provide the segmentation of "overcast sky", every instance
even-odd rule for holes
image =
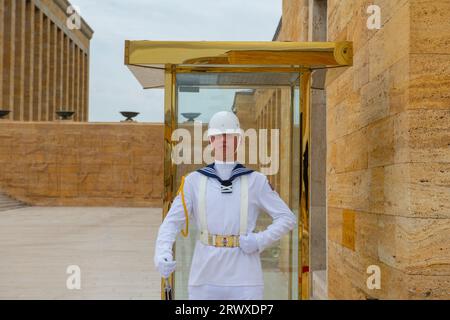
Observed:
[[[124,40],[135,40],[236,41],[271,41],[281,16],[281,0],[125,0],[103,0],[99,1],[85,0],[69,0],[72,4],[78,6],[82,16],[95,32],[91,42],[90,81],[90,121],[95,122],[111,121],[116,122],[124,119],[118,111],[136,111],[141,113],[137,119],[142,122],[163,122],[163,90],[143,90],[132,74],[124,65]]]

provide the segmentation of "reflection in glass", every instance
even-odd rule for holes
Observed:
[[[271,130],[275,129],[280,131],[278,144],[280,148],[279,152],[269,155],[276,158],[280,166],[276,174],[268,175],[269,181],[286,203],[293,204],[293,212],[298,216],[298,201],[292,201],[299,189],[299,180],[291,177],[299,176],[294,172],[300,169],[291,163],[299,153],[292,153],[291,146],[299,145],[298,119],[299,111],[294,109],[299,105],[298,73],[268,73],[230,73],[226,74],[182,73],[177,74],[176,93],[176,110],[177,128],[182,128],[191,132],[191,143],[194,144],[194,122],[188,120],[181,114],[190,113],[201,114],[194,120],[202,122],[202,132],[206,131],[208,122],[212,115],[219,111],[225,110],[235,112],[239,118],[243,130],[255,129],[258,133],[260,129],[267,129]],[[297,229],[291,235],[287,235],[271,247],[266,249],[261,255],[265,286],[265,299],[298,299],[296,294],[298,250]],[[192,257],[196,241],[200,238],[196,222],[192,221],[189,224],[189,235],[186,239],[179,233],[176,244],[177,271],[175,277],[175,299],[188,299],[187,287]],[[178,187],[183,176],[209,163],[194,163],[194,152],[191,153],[191,163],[185,163],[177,166],[174,192]],[[272,222],[272,218],[265,212],[260,213],[255,232],[265,230]],[[266,166],[249,163],[247,144],[244,165],[259,171]],[[272,142],[269,138],[267,144],[270,151]],[[203,141],[202,149],[208,145],[208,141]]]

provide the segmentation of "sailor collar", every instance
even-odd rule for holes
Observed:
[[[221,186],[221,193],[232,193],[232,181],[238,177],[244,175],[249,174],[255,170],[249,169],[239,163],[236,164],[232,171],[229,180],[222,180],[217,174],[215,167],[215,163],[213,163],[196,171],[208,177],[216,179],[220,182]]]

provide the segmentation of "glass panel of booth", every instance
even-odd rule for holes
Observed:
[[[173,97],[175,125],[176,129],[182,129],[173,144],[172,163],[176,162],[176,174],[172,192],[176,192],[181,182],[181,177],[213,161],[206,136],[208,121],[214,113],[224,110],[233,111],[238,117],[245,135],[240,151],[238,161],[251,168],[266,174],[271,184],[298,217],[298,203],[300,163],[299,159],[300,149],[299,110],[300,100],[300,73],[296,71],[290,72],[255,72],[204,73],[196,72],[176,73],[175,88]],[[292,232],[286,235],[279,241],[261,253],[261,258],[265,287],[264,299],[298,299],[298,226]],[[186,238],[179,234],[176,241],[175,256],[177,263],[174,292],[176,299],[188,299],[187,289],[192,258],[196,242],[200,238],[196,222],[189,221],[189,236]],[[255,232],[264,230],[272,221],[271,216],[261,211]],[[179,143],[192,145],[189,149],[174,147]]]
[[[300,90],[299,86],[295,86],[293,90],[292,117],[292,134],[291,169],[291,188],[290,207],[296,216],[298,222],[300,221],[299,211],[300,197],[300,172],[301,168],[300,159],[301,150],[300,125],[301,118],[300,117]],[[299,222],[297,224],[290,236],[291,250],[291,277],[290,281],[292,285],[290,289],[291,296],[291,300],[299,300],[299,247]]]

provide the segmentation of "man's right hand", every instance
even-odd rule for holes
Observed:
[[[168,278],[171,273],[176,269],[176,261],[173,261],[173,258],[171,254],[166,254],[158,257],[157,262],[157,268],[159,272],[163,278]]]

